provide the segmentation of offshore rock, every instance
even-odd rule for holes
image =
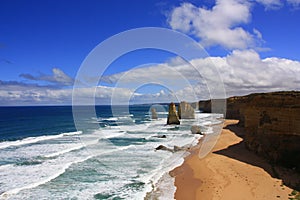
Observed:
[[[173,149],[167,147],[163,145],[159,145],[159,146],[154,149],[157,150],[162,150],[172,152],[172,153],[180,151],[185,151],[189,149],[189,148],[186,147],[174,146]]]
[[[174,124],[178,124],[176,125],[180,124],[180,123],[177,113],[175,104],[172,101],[169,106],[168,116],[167,123],[169,125]]]
[[[162,138],[167,138],[167,136],[165,135],[156,135],[158,136],[153,136],[151,137]]]
[[[195,112],[193,107],[188,103],[184,101],[183,101],[179,104],[178,113],[179,119],[195,119]]]
[[[195,125],[193,125],[192,127],[191,125],[191,130],[192,134],[202,134],[199,126]]]
[[[155,108],[151,108],[151,118],[154,119],[158,119],[157,113]]]
[[[157,150],[163,150],[167,151],[174,152],[174,150],[167,147],[163,145],[159,145],[159,146],[154,149]]]

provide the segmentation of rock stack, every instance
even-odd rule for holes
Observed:
[[[154,119],[158,119],[157,113],[155,108],[151,108],[151,118]]]
[[[172,101],[169,106],[168,116],[167,123],[169,125],[174,124],[178,124],[178,125],[180,124],[179,117],[178,117],[175,104]]]
[[[183,101],[179,104],[178,113],[179,119],[195,119],[195,112],[193,107],[188,103],[184,101]]]

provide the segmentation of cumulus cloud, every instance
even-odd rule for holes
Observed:
[[[47,75],[43,74],[36,76],[29,74],[20,74],[19,76],[26,79],[38,81],[44,81],[56,84],[57,85],[61,85],[65,86],[69,85],[73,85],[74,80],[63,72],[61,69],[57,68],[53,68],[52,71],[53,74],[51,75]]]
[[[219,62],[223,62],[223,64],[218,66],[220,73],[223,77],[227,93],[231,95],[247,94],[253,92],[265,92],[269,91],[290,90],[300,90],[299,84],[300,78],[300,62],[281,58],[273,57],[261,59],[258,53],[253,50],[248,50],[242,51],[236,50],[226,57],[222,58]],[[217,57],[212,59],[218,59]]]
[[[257,33],[252,33],[244,29],[242,25],[250,22],[251,18],[251,5],[248,1],[236,0],[217,0],[215,6],[210,9],[195,6],[190,3],[184,3],[174,9],[173,10],[170,15],[168,21],[172,29],[178,30],[188,34],[192,34],[199,38],[202,45],[207,46],[212,46],[219,45],[229,49],[245,49],[249,47],[255,47],[259,43],[261,38],[257,38],[257,34],[258,30],[254,31]]]
[[[147,103],[151,103],[177,101],[185,100],[192,101],[211,98],[211,94],[219,89],[219,82],[208,89],[207,82],[210,79],[214,80],[211,68],[217,68],[226,91],[227,96],[243,95],[255,92],[264,92],[286,90],[300,90],[300,62],[277,57],[261,58],[257,52],[253,50],[235,50],[230,54],[223,57],[212,57],[190,60],[190,63],[184,62],[178,58],[171,59],[170,62],[164,63],[142,68],[137,68],[121,73],[106,76],[105,79],[116,84],[113,86],[98,86],[87,88],[79,88],[76,96],[84,102],[86,98],[94,97],[97,104],[108,104]],[[64,89],[49,85],[43,86],[12,81],[0,81],[0,101],[1,105],[28,105],[39,104],[43,105],[48,104],[72,104],[72,89],[68,88]],[[139,87],[154,82],[167,88],[156,93],[141,93],[137,92]]]
[[[49,104],[63,104],[70,103],[69,99],[70,99],[72,91],[64,90],[60,90],[52,86],[42,86],[35,84],[28,84],[20,82],[14,81],[0,81],[0,101],[1,105],[27,105],[44,104],[42,105]]]
[[[13,105],[11,106],[20,105],[71,105],[72,101],[73,89],[69,88],[63,89],[51,86],[42,86],[35,84],[28,84],[20,82],[14,81],[0,81],[0,105]],[[94,97],[96,104],[118,104],[154,102],[154,99],[162,100],[164,102],[168,102],[172,96],[167,96],[169,95],[162,91],[160,93],[150,94],[141,94],[130,89],[126,88],[120,88],[104,86],[97,86],[93,87],[81,88],[77,89],[76,98],[80,99],[81,105],[85,105],[87,101],[88,102],[92,102],[87,98]]]
[[[181,84],[181,88],[172,87],[168,87],[178,99],[195,99],[195,97],[201,99],[208,98],[213,91],[209,91],[206,84],[207,80],[211,79],[216,80],[215,77],[208,77],[216,75],[209,72],[212,68],[217,68],[226,90],[228,96],[248,94],[254,92],[262,92],[284,90],[300,90],[300,62],[282,58],[272,57],[262,59],[256,51],[252,50],[234,50],[232,53],[224,57],[210,57],[199,59],[190,60],[191,65],[187,63],[182,63],[177,65],[166,63],[145,68],[133,69],[128,75],[126,79],[132,81],[147,80],[152,81],[154,76],[155,77],[160,80],[164,80],[161,84],[166,87],[173,80],[177,80],[177,84]],[[117,83],[124,73],[118,73],[105,78]],[[182,80],[189,80],[186,82],[178,81],[180,76]],[[209,89],[217,90],[217,87],[212,87]],[[170,74],[169,68],[173,68]]]
[[[285,2],[294,7],[299,7],[300,3],[300,0],[253,0],[255,1],[247,0],[216,0],[215,4],[212,8],[198,7],[190,3],[183,3],[179,6],[174,8],[168,16],[168,23],[172,29],[196,36],[204,47],[218,46],[218,45],[230,50],[237,49],[242,49],[253,48],[260,50],[262,45],[264,42],[261,34],[258,29],[248,30],[243,26],[251,22],[251,10],[255,3],[264,5],[267,10],[272,10],[282,8]]]

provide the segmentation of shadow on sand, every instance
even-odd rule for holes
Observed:
[[[230,146],[226,149],[225,149],[213,152],[216,154],[222,155],[251,165],[259,167],[263,169],[273,177],[276,178],[281,179],[283,183],[287,186],[299,191],[300,189],[300,174],[295,171],[296,170],[289,169],[276,165],[268,163],[265,159],[248,150],[245,145],[244,141],[241,141],[240,143]],[[244,137],[244,129],[236,125],[229,125],[224,129],[227,129],[233,132],[238,136],[242,138]]]

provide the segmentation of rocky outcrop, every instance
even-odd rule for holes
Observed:
[[[194,108],[194,110],[199,110],[199,103],[197,102],[193,102],[189,104],[193,107],[191,108]]]
[[[188,103],[184,101],[182,101],[179,105],[178,109],[178,113],[179,119],[195,119],[195,112],[193,107]]]
[[[213,99],[211,100],[199,101],[198,105],[199,109],[200,110],[205,113],[212,113],[210,112],[219,113],[225,113],[226,108],[226,104],[227,100],[225,99]]]
[[[202,101],[199,101],[198,106],[199,110],[205,113],[210,113],[211,111],[211,100],[206,100]]]
[[[239,125],[244,127],[246,132],[244,139],[247,148],[266,158],[272,162],[281,164],[291,168],[294,168],[300,171],[300,92],[290,91],[292,92],[279,92],[255,94],[239,97],[232,97],[227,99],[227,108],[226,119],[236,119],[240,120]],[[205,101],[203,102],[199,102],[200,109],[209,111],[210,101]]]
[[[167,124],[169,125],[174,124],[178,124],[176,125],[180,124],[180,123],[177,113],[175,104],[172,102],[171,104],[170,102],[168,114]]]
[[[295,168],[300,172],[300,92],[283,92],[279,93],[261,94],[253,95],[248,101],[247,106],[242,106],[240,109],[240,113],[243,117],[242,122],[246,130],[245,141],[247,147],[251,150],[256,152],[256,153],[265,157],[271,161],[276,163],[280,163],[291,168]]]
[[[154,119],[158,119],[157,113],[155,108],[151,108],[151,118]]]
[[[158,136],[153,136],[151,137],[160,138],[167,138],[167,136],[165,135],[156,135]]]
[[[157,150],[162,150],[172,152],[172,153],[180,151],[185,151],[190,149],[188,147],[184,147],[174,146],[173,149],[167,147],[163,145],[160,145],[154,149]]]
[[[174,150],[163,145],[160,145],[154,149],[157,150],[163,150],[167,151],[174,152]]]
[[[192,134],[202,134],[199,126],[195,125],[193,125],[192,127],[191,125],[191,130]]]

